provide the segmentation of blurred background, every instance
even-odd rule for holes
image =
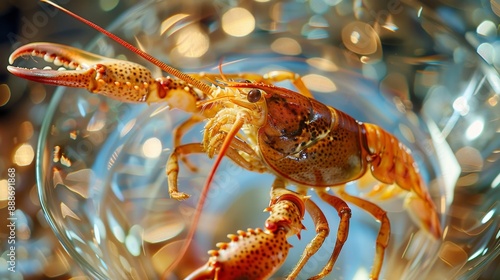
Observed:
[[[16,253],[17,271],[13,273],[7,271],[7,254],[9,230],[3,225],[0,229],[0,279],[66,279],[83,277],[81,271],[72,262],[60,245],[45,220],[38,200],[35,173],[35,156],[39,131],[45,112],[55,88],[27,82],[11,75],[6,71],[9,54],[20,45],[36,41],[48,41],[72,45],[83,49],[97,33],[83,24],[35,0],[3,0],[0,4],[0,214],[1,225],[8,219],[7,202],[7,179],[9,168],[15,168],[16,182],[16,201],[17,230]],[[500,65],[500,41],[498,36],[500,19],[500,0],[468,0],[443,0],[441,1],[424,1],[424,4],[435,10],[448,27],[465,38],[485,61],[499,69]],[[88,1],[62,0],[57,2],[67,8],[103,26],[108,26],[120,13],[141,1],[135,0],[110,0]],[[500,279],[500,259],[496,259],[482,275],[480,279]]]

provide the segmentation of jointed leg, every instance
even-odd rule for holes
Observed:
[[[362,177],[357,180],[357,184],[360,189],[365,190],[370,189],[366,194],[367,197],[377,199],[381,201],[391,199],[400,195],[406,194],[408,192],[395,184],[391,184],[393,185],[383,183],[374,178],[371,172],[366,172]]]
[[[308,88],[306,87],[301,78],[297,73],[291,71],[283,70],[277,70],[275,71],[271,71],[263,75],[253,73],[231,74],[224,74],[225,77],[229,79],[242,79],[257,82],[274,83],[288,80],[292,82],[297,89],[302,95],[312,98],[314,98]],[[213,80],[221,78],[220,74],[204,74],[202,75],[190,75],[199,79],[205,77]]]
[[[166,169],[166,173],[168,181],[168,185],[170,197],[179,200],[183,200],[189,198],[188,194],[178,191],[178,184],[177,184],[179,169],[178,161],[179,157],[183,157],[186,155],[196,153],[204,153],[203,146],[201,143],[192,143],[175,147],[167,162]]]
[[[235,163],[241,167],[247,170],[257,172],[263,173],[266,169],[266,168],[258,158],[259,157],[252,158],[254,157],[245,158],[238,152],[242,150],[235,148],[232,144],[231,147],[226,153],[227,158],[228,157]],[[233,140],[233,143],[237,141]]]
[[[385,249],[388,245],[390,237],[390,224],[389,220],[385,211],[376,205],[370,202],[357,197],[352,196],[346,193],[343,188],[338,188],[337,192],[342,198],[354,204],[368,212],[378,221],[381,223],[380,229],[376,241],[376,251],[375,256],[374,263],[370,277],[370,279],[378,279],[381,270],[384,257]]]
[[[186,144],[175,147],[167,162],[166,169],[168,180],[169,193],[172,198],[179,200],[187,199],[189,195],[183,192],[179,192],[177,183],[179,170],[179,166],[178,161],[187,155],[195,153],[207,153],[201,143],[189,143],[191,144]],[[233,162],[246,169],[252,171],[262,172],[266,169],[253,149],[244,142],[237,138],[233,138],[230,146],[226,152],[226,156],[230,158]],[[217,145],[216,149],[214,153],[218,154],[221,144],[224,140],[227,134],[223,133],[220,142],[213,145]],[[245,157],[240,154],[240,152],[244,152],[247,156]]]
[[[304,266],[310,258],[312,256],[317,252],[322,245],[325,239],[329,234],[329,228],[328,223],[324,214],[318,206],[311,200],[306,200],[306,210],[311,216],[315,224],[316,231],[316,235],[305,248],[303,253],[300,259],[290,274],[289,273],[288,279],[295,279],[298,275]]]
[[[329,194],[324,191],[319,191],[317,192],[321,199],[328,203],[336,209],[340,218],[339,226],[337,233],[337,238],[335,246],[331,256],[328,262],[320,273],[309,279],[320,279],[326,276],[331,272],[336,261],[344,244],[348,237],[349,227],[349,223],[351,215],[351,211],[347,204],[341,199],[335,196]]]
[[[278,82],[288,80],[290,80],[302,95],[303,95],[310,98],[314,98],[310,91],[309,90],[305,85],[301,77],[296,73],[290,71],[280,70],[275,70],[277,71],[272,71],[267,73],[263,75],[264,82]]]
[[[196,115],[193,115],[188,119],[176,127],[173,131],[173,136],[174,148],[180,146],[182,137],[191,127],[200,122],[203,120],[203,116],[195,114]],[[180,154],[180,158],[184,163],[192,172],[196,172],[197,170],[196,166],[189,161],[184,155]]]

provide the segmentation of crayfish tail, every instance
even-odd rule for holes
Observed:
[[[436,239],[440,239],[442,235],[441,223],[435,207],[433,203],[428,196],[427,199],[423,199],[414,193],[410,193],[406,196],[405,203],[405,207],[409,210],[408,212],[413,221],[421,227],[419,228],[425,229],[429,233]]]
[[[405,203],[407,209],[414,222],[427,231],[436,238],[441,238],[442,231],[436,207],[429,194],[425,183],[410,150],[394,136],[378,126],[371,124],[363,124],[365,128],[366,142],[368,150],[370,169],[373,176],[379,181],[385,184],[395,184],[404,190],[408,191]]]

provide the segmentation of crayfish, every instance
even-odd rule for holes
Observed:
[[[377,125],[359,122],[345,113],[315,100],[298,75],[287,71],[272,71],[264,75],[250,74],[186,74],[169,66],[94,24],[60,7],[59,8],[110,37],[171,75],[167,77],[155,79],[147,68],[138,64],[100,56],[67,46],[50,43],[34,43],[23,46],[14,51],[8,60],[11,64],[21,56],[43,57],[68,69],[64,71],[29,69],[9,66],[8,70],[19,77],[47,84],[84,88],[92,92],[125,102],[136,103],[168,102],[169,106],[189,112],[193,116],[174,130],[174,148],[166,166],[169,193],[172,198],[179,200],[189,199],[189,195],[178,188],[179,159],[193,170],[197,167],[187,159],[187,155],[201,153],[216,159],[201,197],[193,224],[197,223],[206,193],[217,167],[224,156],[243,168],[255,172],[267,172],[277,176],[272,188],[270,206],[266,209],[271,213],[263,229],[251,229],[229,236],[231,242],[218,244],[219,250],[211,250],[208,263],[190,275],[189,279],[264,279],[271,276],[283,263],[290,248],[286,238],[299,234],[304,228],[301,221],[307,211],[315,223],[317,235],[309,244],[289,277],[295,279],[311,256],[320,248],[330,231],[322,210],[306,194],[311,188],[323,200],[333,207],[340,217],[336,243],[329,260],[320,273],[312,278],[319,279],[330,273],[348,235],[351,211],[346,201],[367,211],[381,224],[376,241],[375,261],[371,273],[371,278],[378,279],[383,264],[384,254],[391,234],[390,223],[385,211],[375,204],[347,193],[343,187],[346,183],[363,178],[367,173],[379,181],[382,188],[395,184],[406,194],[405,204],[415,222],[437,240],[441,235],[441,226],[437,211],[409,148],[404,145],[394,136]],[[205,124],[202,142],[183,144],[180,137],[193,126],[203,120]],[[276,86],[275,82],[290,80],[299,92]],[[292,192],[285,187],[295,185],[298,192]],[[196,227],[194,225],[187,237],[192,239]]]

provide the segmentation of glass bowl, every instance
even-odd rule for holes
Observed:
[[[397,3],[366,6],[347,1],[242,1],[189,1],[149,1],[138,5],[120,17],[109,29],[154,56],[186,72],[261,73],[283,69],[298,73],[319,101],[344,111],[360,121],[374,123],[394,134],[411,149],[441,216],[444,233],[442,240],[433,241],[411,222],[400,197],[389,201],[376,201],[388,212],[392,228],[391,240],[385,258],[381,279],[422,279],[467,278],[478,275],[498,253],[498,164],[500,145],[498,135],[500,124],[498,74],[482,61],[467,43],[451,32],[424,7],[412,1],[412,5]],[[217,242],[227,241],[226,235],[241,229],[263,227],[268,214],[261,211],[268,205],[273,175],[247,172],[225,159],[217,171],[193,242],[186,256],[177,255],[190,227],[199,194],[213,162],[204,155],[189,156],[199,169],[191,173],[185,165],[180,165],[179,184],[181,190],[192,195],[190,199],[180,202],[169,198],[165,170],[166,162],[172,150],[172,130],[188,118],[189,114],[162,104],[127,104],[76,89],[59,88],[51,104],[42,129],[38,154],[38,185],[43,210],[57,237],[71,256],[91,277],[103,279],[143,278],[158,279],[175,259],[183,258],[169,275],[169,279],[182,279],[208,260],[207,250],[214,249]],[[371,269],[379,224],[369,215],[353,206],[349,237],[329,279],[367,279]],[[320,251],[310,259],[299,278],[315,275],[327,261],[333,247],[338,222],[337,213],[311,193],[329,219],[331,233]],[[87,50],[107,56],[134,61],[147,66],[159,77],[160,70],[100,34]],[[288,240],[294,246],[285,264],[273,279],[285,277],[297,261],[303,249],[315,234],[311,219],[306,215],[301,241],[294,237]],[[183,143],[200,142],[202,126],[197,126],[183,136]],[[348,192],[365,197],[367,191],[353,183],[348,185]],[[278,83],[293,88],[289,82]]]

